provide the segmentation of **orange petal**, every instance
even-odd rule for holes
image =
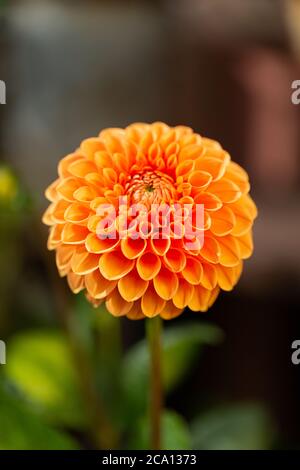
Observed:
[[[220,249],[220,264],[227,267],[232,267],[238,265],[240,261],[241,256],[239,246],[235,238],[230,235],[218,238],[218,242]]]
[[[104,301],[103,300],[99,300],[93,298],[93,296],[92,298],[88,292],[85,292],[85,296],[89,303],[90,302],[94,308],[98,308],[100,304]]]
[[[50,250],[56,249],[57,245],[61,244],[62,240],[62,232],[64,228],[64,226],[63,224],[59,224],[52,227],[51,226],[50,233],[48,238],[47,247]]]
[[[184,137],[184,136],[193,135],[193,131],[191,127],[180,125],[178,125],[174,127],[175,131],[176,131],[176,135],[178,139]]]
[[[164,238],[161,238],[157,239],[150,239],[150,243],[153,250],[158,256],[162,256],[166,254],[166,253],[169,249],[171,244],[171,242],[169,238],[163,239]]]
[[[217,265],[216,267],[217,277],[217,281],[220,288],[226,291],[231,291],[238,281],[240,277],[242,270],[243,263],[241,261],[237,266],[233,267],[226,267],[221,265]]]
[[[67,276],[67,279],[69,286],[73,293],[77,294],[78,293],[85,287],[84,280],[84,276],[78,275],[72,272],[69,272]]]
[[[151,131],[149,128],[149,130],[145,132],[141,139],[140,144],[140,149],[144,154],[148,154],[149,147],[150,147],[153,142],[153,136]]]
[[[163,319],[168,320],[175,318],[181,314],[183,310],[183,309],[175,307],[172,301],[168,301],[163,309],[160,313],[160,315]]]
[[[52,202],[56,201],[57,197],[58,197],[57,192],[57,187],[60,181],[60,179],[57,179],[47,188],[45,192],[45,196],[48,200]]]
[[[69,177],[60,181],[60,182],[57,187],[57,192],[60,196],[62,198],[67,201],[72,202],[74,201],[74,196],[73,196],[76,190],[80,187],[80,183],[77,178]]]
[[[85,242],[85,240],[89,233],[89,231],[86,227],[70,223],[66,223],[64,227],[62,233],[62,239],[63,243],[68,244],[80,244]]]
[[[71,259],[75,251],[75,248],[70,246],[62,245],[57,248],[56,253],[56,262],[58,269],[60,272],[65,270],[70,264]]]
[[[108,311],[113,315],[117,317],[120,316],[126,315],[131,309],[134,303],[125,301],[121,296],[118,290],[118,289],[115,288],[113,292],[108,296],[105,304]]]
[[[167,160],[167,166],[168,170],[174,170],[177,166],[177,157],[174,153],[173,155],[169,156]]]
[[[180,163],[179,164],[176,169],[176,177],[183,176],[185,180],[193,170],[195,164],[193,160],[185,160]]]
[[[218,152],[222,151],[222,148],[220,144],[216,141],[212,139],[206,137],[202,137],[202,141],[205,148],[205,156],[208,152],[209,153],[209,155],[212,150],[216,150]]]
[[[199,311],[203,312],[207,311],[209,307],[209,303],[211,295],[211,291],[202,287],[203,286],[198,286],[194,288],[194,292],[192,297],[190,301],[189,302],[188,307],[193,311]]]
[[[146,292],[142,297],[141,306],[143,314],[147,317],[153,317],[159,314],[163,309],[166,303],[156,292],[152,285],[149,285],[149,286]]]
[[[132,320],[137,320],[144,319],[145,317],[142,311],[141,306],[141,302],[139,301],[135,301],[130,311],[128,312],[127,317],[128,318]]]
[[[110,281],[104,278],[100,273],[98,269],[86,275],[85,276],[85,284],[88,292],[92,298],[97,299],[102,299],[109,295],[116,286],[118,282],[114,281]]]
[[[220,292],[220,288],[217,286],[211,291],[210,300],[209,298],[208,308],[210,308],[214,303],[218,296]]]
[[[63,200],[60,200],[53,204],[52,209],[52,220],[56,222],[57,223],[65,223],[65,219],[64,216],[65,212],[69,206],[69,203]]]
[[[111,280],[117,280],[121,278],[130,272],[133,268],[135,264],[135,261],[125,258],[120,250],[116,251],[105,253],[100,257],[99,264],[100,272],[106,279]]]
[[[203,271],[203,275],[201,280],[201,284],[206,288],[210,290],[214,289],[216,287],[217,281],[217,272],[215,268],[215,265],[212,265],[208,263],[202,263]]]
[[[232,210],[227,206],[223,206],[222,208],[215,212],[211,213],[211,224],[210,229],[213,234],[219,236],[223,236],[229,234],[234,228],[236,223],[236,219],[234,214]]]
[[[117,183],[118,179],[117,174],[113,168],[104,168],[103,171],[103,175],[105,179],[105,182],[108,187],[112,187]]]
[[[86,222],[90,213],[90,209],[87,207],[79,203],[73,203],[69,205],[64,214],[64,217],[66,221],[73,223],[82,223]]]
[[[87,183],[93,185],[102,195],[104,192],[104,183],[105,183],[103,175],[100,175],[99,171],[94,173],[88,173],[84,178],[84,179]]]
[[[209,185],[209,192],[214,194],[224,203],[231,203],[237,201],[242,195],[242,193],[239,187],[233,182],[228,179],[224,178],[223,177],[220,181],[214,182]]]
[[[74,176],[78,177],[83,178],[88,174],[90,173],[97,172],[97,168],[95,164],[91,161],[86,159],[81,159],[72,163],[68,168],[69,173]]]
[[[122,135],[125,132],[121,129],[116,129],[112,131],[110,128],[106,134],[104,130],[100,133],[100,137],[104,140],[106,150],[112,155],[117,152],[123,152],[123,149],[121,141],[122,139]]]
[[[201,255],[205,260],[210,262],[214,264],[218,263],[220,256],[221,251],[217,241],[213,238],[211,237],[205,236],[203,248],[202,246],[200,253]]]
[[[181,272],[184,268],[186,264],[186,257],[182,250],[181,250],[174,248],[172,248],[168,250],[168,251],[164,256],[163,258],[166,265],[172,272]]]
[[[44,213],[42,217],[42,222],[46,225],[51,226],[56,223],[55,222],[53,219],[52,215],[54,206],[55,203],[51,204],[50,204]]]
[[[199,158],[203,153],[203,149],[202,145],[195,144],[191,144],[183,147],[179,154],[179,162],[183,161],[184,160],[191,159],[193,160]]]
[[[203,204],[204,206],[204,210],[209,211],[214,211],[219,210],[222,206],[222,201],[215,195],[206,191],[195,196],[194,200],[196,204]]]
[[[187,257],[186,260],[186,265],[183,271],[182,270],[182,275],[186,281],[193,285],[198,285],[201,281],[203,270],[202,265],[200,261],[194,257]]]
[[[76,190],[75,191],[73,195],[76,200],[83,203],[89,203],[94,200],[97,195],[97,193],[95,190],[88,186],[82,186]]]
[[[248,176],[246,172],[240,166],[234,162],[230,162],[229,166],[227,168],[225,173],[225,177],[232,181],[238,186],[240,190],[243,194],[247,194],[248,193],[250,189],[250,185],[248,180]]]
[[[140,238],[135,240],[131,238],[126,238],[121,240],[121,249],[125,257],[129,259],[134,259],[139,257],[145,250],[147,246],[147,241],[144,239]]]
[[[95,233],[89,233],[86,239],[85,244],[87,250],[91,253],[101,254],[104,253],[109,252],[113,250],[117,247],[119,243],[119,239],[112,239],[108,238],[102,239],[98,237]]]
[[[93,160],[96,152],[100,151],[105,149],[104,143],[98,138],[89,138],[84,140],[81,144],[80,149],[83,155],[85,155],[89,160]]]
[[[201,155],[203,154],[204,150],[202,143],[202,138],[199,134],[193,133],[193,131],[190,133],[184,133],[182,136],[181,132],[178,132],[178,127],[175,127],[176,131],[176,135],[179,141],[180,147],[182,148],[193,145],[199,147],[197,148],[201,148]]]
[[[148,287],[148,281],[142,280],[135,268],[132,271],[118,281],[118,288],[121,295],[128,302],[137,300],[143,295]]]
[[[235,236],[240,236],[244,234],[250,230],[252,226],[253,222],[253,217],[245,202],[245,195],[240,200],[235,203],[230,205],[230,209],[231,208],[235,215],[235,225],[231,233]]]
[[[159,140],[159,139],[163,134],[168,132],[170,130],[169,126],[162,122],[158,121],[153,123],[152,124],[152,129],[153,135],[155,140]]]
[[[223,160],[211,157],[205,157],[197,160],[195,164],[195,169],[198,170],[204,171],[208,173],[212,176],[212,181],[216,181],[220,179],[224,176],[225,170],[228,162],[225,160]]]
[[[165,150],[166,150],[169,145],[176,139],[176,134],[174,130],[174,129],[169,128],[169,130],[163,134],[159,140],[159,143],[162,149]]]
[[[153,284],[156,291],[159,296],[165,300],[170,300],[175,294],[177,290],[178,286],[178,280],[177,275],[171,272],[167,268],[162,267],[160,271],[153,280]]]
[[[257,208],[254,202],[250,196],[248,195],[244,195],[241,199],[241,200],[245,205],[249,211],[253,219],[254,220],[257,216],[258,213]]]
[[[248,180],[248,175],[246,171],[238,164],[235,162],[231,161],[229,167],[230,170],[236,174],[238,174],[240,178],[244,180]]]
[[[155,254],[150,252],[145,252],[147,253],[144,253],[138,258],[137,263],[137,269],[139,274],[142,279],[146,280],[150,280],[154,278],[160,270],[161,268],[161,262],[159,257]]]
[[[59,176],[62,178],[66,178],[70,176],[70,174],[68,170],[70,165],[75,162],[81,160],[83,160],[83,157],[81,155],[77,154],[70,154],[65,157],[59,162],[58,169]]]
[[[76,250],[72,257],[71,262],[71,267],[73,271],[77,274],[81,274],[81,275],[90,273],[98,268],[99,256],[94,254],[88,253],[85,248],[80,248]]]
[[[199,171],[195,171],[189,176],[188,181],[192,186],[198,190],[203,190],[207,188],[212,180],[212,176],[207,172],[197,170]]]
[[[179,309],[182,309],[186,307],[191,299],[193,295],[194,290],[194,286],[188,282],[184,279],[180,278],[178,288],[173,298],[173,302],[175,306]]]
[[[97,166],[101,169],[105,168],[109,168],[113,166],[113,163],[111,158],[107,151],[97,151],[95,155],[94,160]]]
[[[253,239],[252,232],[250,229],[250,231],[243,235],[235,239],[238,245],[240,253],[240,257],[243,259],[247,259],[248,258],[252,255],[253,251]]]
[[[130,168],[130,159],[125,155],[121,153],[118,153],[114,154],[114,164],[117,169],[120,173],[125,172],[123,173],[127,173]]]
[[[177,155],[180,149],[180,147],[178,143],[174,141],[169,144],[165,150],[165,155],[168,159],[171,155]]]

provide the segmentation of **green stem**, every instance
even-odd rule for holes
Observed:
[[[162,391],[162,372],[161,368],[162,346],[162,340],[161,336],[162,328],[162,322],[161,317],[157,316],[147,320],[147,326],[146,324],[148,344],[150,357],[150,426],[151,446],[153,450],[161,450],[161,416],[163,404]]]

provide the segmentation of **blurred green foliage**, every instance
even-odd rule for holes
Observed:
[[[12,218],[14,214],[20,218],[22,211],[28,209],[30,202],[30,197],[23,187],[19,179],[11,168],[4,164],[0,164],[0,211],[1,219],[6,216]]]
[[[165,410],[162,417],[162,447],[166,450],[181,450],[183,449],[187,450],[191,449],[192,437],[191,432],[187,423],[183,418],[183,417],[173,411]],[[137,424],[138,425],[134,428],[134,432],[129,443],[128,448],[145,450],[150,448],[150,429],[148,416],[144,416]]]
[[[274,432],[275,426],[269,414],[263,406],[252,403],[246,403],[214,409],[205,413],[194,420],[192,424],[193,445],[193,449],[218,450],[261,450],[270,448],[274,440]]]
[[[14,396],[13,390],[6,387],[0,379],[0,415],[1,419],[0,434],[0,450],[13,450],[17,449],[28,450],[59,450],[66,449],[71,450],[79,448],[78,444],[67,434],[57,430],[41,421],[31,410],[29,406],[27,406],[16,396]]]
[[[71,427],[81,427],[85,424],[85,420],[78,382],[68,345],[63,334],[57,331],[46,330],[25,331],[14,336],[9,344],[9,359],[4,369],[5,376],[17,386],[29,402],[33,404],[37,412],[46,415],[48,421],[54,423]]]
[[[85,434],[89,425],[87,411],[78,381],[78,376],[68,337],[59,330],[41,329],[23,331],[14,335],[8,343],[8,362],[1,370],[10,386],[4,391],[2,383],[1,396],[5,398],[5,407],[0,407],[0,419],[10,419],[9,436],[0,436],[0,448],[73,448],[80,445],[63,433],[53,429],[54,426],[70,430],[75,429]],[[149,387],[149,358],[146,342],[142,340],[127,351],[123,358],[120,351],[120,321],[110,316],[103,308],[94,310],[82,297],[78,295],[72,322],[72,333],[87,354],[96,388],[106,404],[105,408],[121,436],[118,448],[149,449],[149,428],[147,403]],[[170,410],[164,410],[162,425],[162,440],[164,449],[268,449],[272,444],[274,425],[263,407],[255,404],[230,406],[206,412],[188,423],[181,416]],[[190,371],[204,345],[216,345],[222,338],[222,332],[214,326],[197,322],[180,326],[168,326],[165,330],[163,340],[163,383],[167,394],[175,389]],[[41,439],[38,430],[44,426],[45,430]]]
[[[23,187],[14,172],[6,165],[0,163],[0,281],[0,330],[1,334],[5,333],[12,319],[8,313],[9,308],[9,304],[14,297],[13,293],[24,257],[23,248],[22,237],[24,233],[24,229],[30,218],[31,210],[32,209],[30,197]]]
[[[222,339],[222,333],[218,328],[212,325],[196,323],[189,323],[183,326],[177,327],[171,326],[165,330],[163,338],[163,358],[162,356],[163,382],[164,388],[166,393],[172,391],[184,378],[194,363],[204,345],[216,344]],[[124,358],[123,367],[123,377],[124,391],[129,404],[130,414],[131,418],[145,409],[148,398],[149,384],[149,357],[146,340],[142,340],[130,349]]]

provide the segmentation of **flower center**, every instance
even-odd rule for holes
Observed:
[[[175,199],[176,192],[173,179],[169,176],[157,170],[156,171],[150,170],[145,170],[130,177],[125,186],[127,196],[129,197],[131,203],[143,203],[148,209],[153,204],[159,204],[163,202],[170,203]]]

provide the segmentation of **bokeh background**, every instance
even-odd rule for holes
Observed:
[[[147,1],[85,0],[2,0],[0,4],[0,78],[7,84],[7,104],[0,106],[0,337],[7,345],[7,365],[0,365],[0,448],[105,448],[113,443],[120,448],[147,447],[146,405],[143,398],[147,390],[147,378],[144,374],[147,357],[143,340],[145,323],[112,319],[104,311],[91,309],[82,297],[73,298],[56,272],[53,254],[46,251],[47,230],[39,219],[46,205],[43,190],[55,177],[58,160],[74,149],[83,138],[96,135],[104,127],[121,127],[135,121],[165,121],[171,125],[186,124],[201,134],[217,139],[250,174],[253,196],[259,208],[259,217],[255,225],[255,253],[247,263],[240,283],[233,292],[223,293],[207,315],[188,312],[166,325],[167,408],[174,410],[164,416],[165,446],[171,448],[300,448],[300,367],[291,363],[292,342],[300,337],[300,107],[291,103],[291,83],[300,77],[300,0],[151,0]]]

